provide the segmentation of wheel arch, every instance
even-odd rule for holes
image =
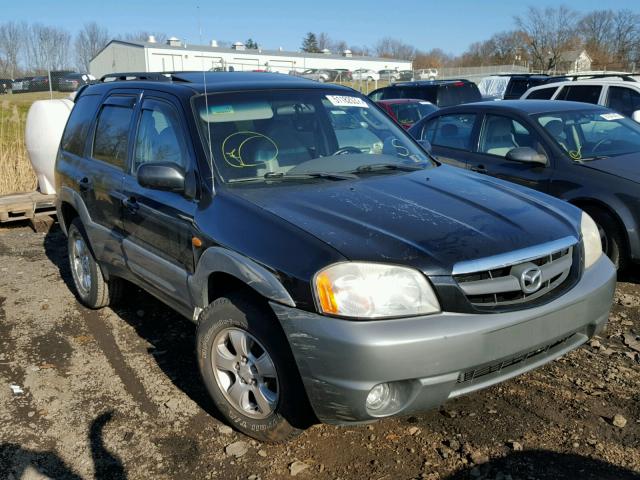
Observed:
[[[612,207],[609,203],[593,197],[579,197],[569,200],[569,203],[583,210],[589,210],[589,208],[597,208],[607,213],[616,223],[624,233],[623,237],[625,244],[624,246],[629,254],[634,258],[640,257],[640,246],[637,241],[633,242],[632,234],[635,233],[637,238],[638,226],[633,215],[625,209],[620,210]]]
[[[232,291],[243,289],[254,293],[265,299],[290,306],[295,308],[295,302],[275,274],[256,262],[234,251],[221,247],[210,247],[203,253],[198,262],[195,273],[189,278],[189,287],[196,307],[205,308],[212,300]]]

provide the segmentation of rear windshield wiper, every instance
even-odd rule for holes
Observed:
[[[355,174],[343,172],[305,172],[295,173],[273,172],[266,172],[263,177],[266,179],[289,179],[296,180],[314,178],[324,178],[334,180],[346,180],[359,178]]]
[[[387,170],[391,170],[408,171],[406,172],[421,170],[425,168],[424,164],[418,165],[414,165],[395,163],[376,163],[374,164],[366,164],[358,166],[353,172],[356,173],[363,173]]]

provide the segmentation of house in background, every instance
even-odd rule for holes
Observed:
[[[98,78],[110,73],[125,72],[159,72],[208,70],[241,71],[268,71],[281,73],[300,72],[306,69],[345,69],[349,70],[366,69],[377,71],[385,69],[396,70],[412,70],[412,62],[407,60],[358,56],[352,55],[351,51],[346,50],[340,54],[333,54],[327,50],[322,53],[290,52],[279,50],[247,49],[242,42],[237,42],[230,48],[220,48],[214,40],[210,45],[188,45],[175,37],[169,38],[165,44],[158,43],[151,36],[146,42],[117,40],[112,40],[90,61],[90,73]]]
[[[591,71],[592,59],[588,54],[586,50],[574,50],[562,53],[558,62],[556,69],[560,71],[565,71],[569,73],[577,73]]]

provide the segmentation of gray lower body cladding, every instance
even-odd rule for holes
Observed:
[[[326,317],[273,303],[271,305],[281,322],[290,344],[312,406],[318,418],[325,423],[367,422],[383,416],[428,410],[442,404],[448,399],[493,385],[542,365],[577,347],[604,328],[608,318],[615,286],[615,272],[609,260],[604,256],[584,273],[578,284],[559,298],[538,307],[505,313],[491,314],[461,314],[444,312],[438,315],[378,321],[350,321]],[[373,413],[364,406],[368,393],[376,384],[393,381],[398,397],[393,407],[380,414]]]

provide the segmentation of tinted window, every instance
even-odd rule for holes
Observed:
[[[146,100],[143,104],[135,147],[134,158],[134,172],[142,163],[157,162],[174,163],[186,168],[188,161],[187,147],[180,124],[180,118],[177,112],[171,105],[161,101],[153,100]]]
[[[425,87],[390,87],[383,89],[381,99],[396,99],[411,98],[425,100],[435,104],[437,101],[437,86]]]
[[[474,84],[461,82],[457,82],[452,84],[441,85],[437,101],[437,105],[440,107],[452,106],[481,100],[481,96],[478,87]]]
[[[83,155],[88,129],[93,118],[99,102],[100,97],[95,95],[83,95],[76,101],[67,123],[61,142],[61,149],[77,155]]]
[[[546,88],[532,91],[525,99],[534,99],[547,100],[551,99],[557,88],[556,86],[551,88]]]
[[[127,154],[129,128],[133,110],[128,107],[109,105],[105,105],[102,109],[97,123],[93,149],[93,158],[104,161],[120,168],[124,168]]]
[[[608,97],[607,104],[610,108],[619,112],[626,116],[631,117],[636,110],[640,110],[640,93],[633,89],[624,87],[620,87],[610,86],[608,92]]]
[[[454,114],[450,115],[443,115],[428,124],[423,132],[423,139],[429,140],[433,145],[458,149],[463,149],[468,150],[470,147],[470,142],[476,115],[474,114]]]
[[[581,102],[594,104],[598,104],[598,102],[602,88],[601,86],[591,85],[569,85],[563,87],[557,98],[557,99],[571,101]]]
[[[512,78],[506,93],[505,97],[514,98],[520,98],[526,91],[529,87],[529,82],[527,78],[520,79]]]
[[[522,147],[529,147],[543,154],[543,148],[538,141],[536,135],[528,128],[516,120],[507,117],[494,115],[486,115],[480,138],[479,147],[479,152],[498,156],[504,158],[511,149]]]

